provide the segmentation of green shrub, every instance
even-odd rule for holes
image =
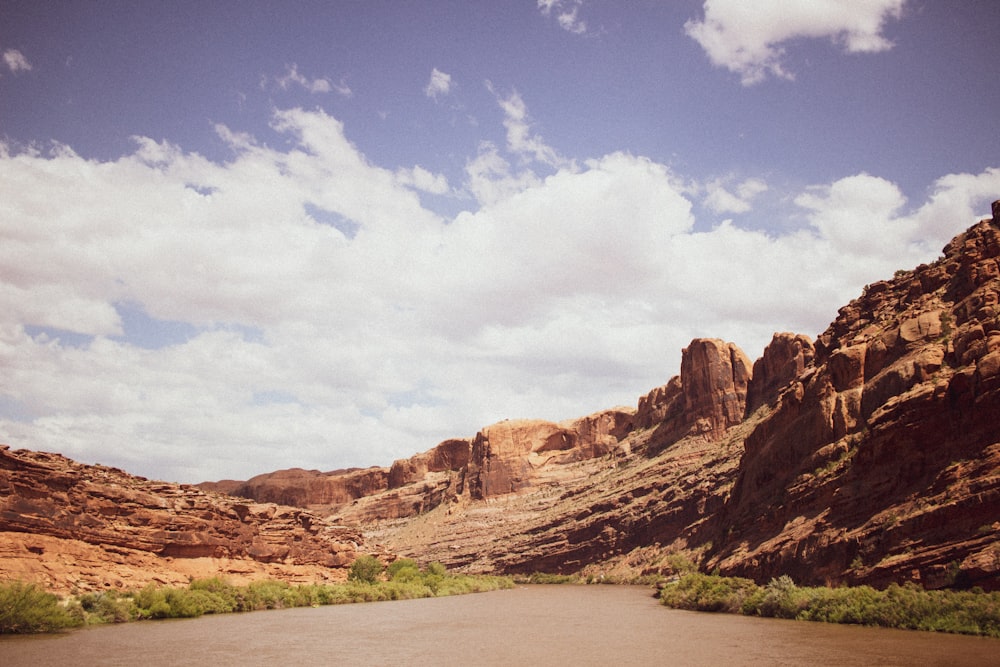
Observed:
[[[139,619],[139,611],[131,597],[124,596],[113,590],[103,592],[85,594],[79,598],[80,605],[87,614],[87,623],[93,624],[108,623],[123,623]]]
[[[351,565],[348,576],[348,580],[353,582],[370,583],[375,583],[379,578],[383,570],[383,565],[375,556],[369,555],[361,555]]]
[[[741,612],[745,601],[758,591],[759,587],[749,579],[730,577],[721,577],[696,573],[692,573],[683,576],[675,583],[667,586],[661,590],[661,600],[668,606],[690,610],[737,613]]]
[[[416,561],[410,559],[402,558],[395,561],[389,565],[386,571],[387,576],[390,581],[409,582],[419,580],[423,576]]]
[[[912,583],[901,586],[893,584],[881,591],[868,586],[832,588],[822,587],[799,587],[787,576],[775,578],[764,588],[749,580],[698,574],[691,574],[662,589],[660,594],[662,603],[672,607],[703,611],[724,611],[761,616],[921,630],[982,635],[1000,637],[1000,593],[943,590],[927,591]]]
[[[805,597],[801,595],[793,580],[787,575],[783,575],[777,578],[772,578],[765,589],[764,595],[757,609],[760,616],[790,619],[795,619],[804,608]]]
[[[274,580],[263,580],[250,583],[247,589],[247,610],[279,609],[294,606],[297,595],[288,583]]]
[[[519,576],[518,580],[525,583],[536,584],[578,584],[582,581],[580,576],[576,574],[571,574],[567,575],[542,572],[534,572],[526,576]]]
[[[396,579],[400,571],[405,570],[411,570],[416,571],[419,575],[419,565],[415,560],[407,558],[400,558],[390,563],[386,570],[386,574],[389,580]]]
[[[51,632],[71,627],[82,625],[82,615],[70,613],[59,601],[56,596],[45,591],[33,583],[12,582],[0,584],[0,634],[11,633],[24,633]]]

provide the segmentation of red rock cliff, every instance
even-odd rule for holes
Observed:
[[[868,286],[862,296],[841,309],[838,317],[817,341],[815,357],[781,393],[773,412],[750,433],[730,500],[718,518],[720,531],[709,564],[727,573],[766,577],[786,573],[802,581],[861,581],[879,584],[910,579],[933,587],[961,583],[997,588],[1000,568],[1000,366],[1000,219],[981,221],[947,245],[941,260]]]
[[[151,481],[108,467],[82,465],[58,455],[0,448],[0,578],[21,578],[40,582],[57,591],[90,590],[112,587],[138,588],[150,582],[185,584],[190,576],[224,576],[238,580],[271,577],[303,581],[342,580],[364,541],[360,533],[298,508],[260,503],[206,492],[190,486]]]

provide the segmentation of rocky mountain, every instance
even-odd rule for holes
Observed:
[[[778,333],[753,365],[732,342],[696,339],[682,353],[681,374],[639,399],[637,408],[618,408],[569,422],[509,421],[487,427],[470,439],[451,440],[387,469],[327,473],[288,470],[258,477],[231,490],[257,499],[288,499],[363,530],[391,551],[477,571],[638,572],[664,570],[667,555],[681,551],[707,569],[764,580],[785,573],[804,583],[873,583],[914,580],[930,588],[966,584],[1000,589],[1000,202],[992,217],[975,225],[946,245],[941,259],[868,286],[815,341],[804,335]]]
[[[226,496],[189,486],[150,481],[110,467],[81,465],[57,454],[40,453],[0,446],[0,579],[32,580],[58,592],[140,588],[149,583],[185,585],[191,577],[223,576],[235,582],[268,577],[301,582],[342,580],[365,541],[359,532],[302,509]]]
[[[337,577],[358,551],[397,554],[475,572],[581,572],[595,577],[670,571],[676,553],[705,569],[765,581],[782,573],[809,584],[917,582],[927,587],[966,586],[1000,589],[1000,206],[996,202],[992,219],[984,220],[949,242],[939,260],[866,287],[815,341],[801,334],[778,333],[753,364],[734,343],[696,338],[681,352],[681,374],[639,398],[636,407],[612,409],[563,423],[517,419],[487,426],[470,438],[454,438],[391,466],[326,472],[297,469],[191,487],[150,482],[112,469],[82,466],[55,455],[0,451],[0,572],[89,587],[178,579],[197,567],[251,576],[265,570],[287,577]]]

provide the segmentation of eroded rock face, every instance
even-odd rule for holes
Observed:
[[[814,345],[807,335],[789,333],[775,333],[771,341],[764,350],[761,358],[754,362],[752,376],[747,388],[747,399],[746,410],[747,416],[764,404],[773,404],[781,390],[798,377],[812,364],[814,355]]]
[[[516,492],[533,484],[538,469],[550,464],[565,464],[608,455],[619,446],[619,442],[631,429],[634,423],[632,410],[619,409],[598,413],[581,419],[559,423],[536,420],[520,420],[506,421],[486,427],[473,439],[467,476],[471,498],[479,500]]]
[[[685,405],[684,413],[687,421],[701,432],[717,438],[744,419],[748,384],[752,376],[752,363],[736,345],[716,339],[697,339],[682,351],[681,374]]]
[[[749,385],[753,374],[750,360],[735,344],[716,339],[695,339],[682,351],[680,376],[674,377],[665,385],[640,398],[635,420],[638,428],[655,428],[654,446],[664,447],[686,436],[699,435],[710,440],[719,439],[732,427],[742,422],[746,408]]]
[[[201,572],[203,576],[222,575],[295,577],[323,580],[342,579],[364,540],[359,532],[299,508],[250,501],[203,491],[194,487],[151,481],[111,468],[81,465],[59,455],[0,448],[0,571],[25,569],[35,562],[38,577],[55,590],[88,590],[123,584],[125,572],[137,587],[153,581],[164,583],[186,583],[189,571]],[[59,555],[63,544],[67,553],[80,554],[79,561]],[[17,560],[19,567],[7,567]]]
[[[738,477],[728,504],[719,517],[719,536],[708,564],[729,573],[764,578],[786,573],[805,581],[886,583],[911,579],[933,587],[963,583],[999,588],[1000,546],[997,533],[1000,504],[1000,366],[1000,322],[998,318],[1000,223],[987,219],[946,245],[942,260],[869,286],[863,295],[840,310],[839,316],[817,340],[815,360],[782,391],[773,412],[748,435]]]

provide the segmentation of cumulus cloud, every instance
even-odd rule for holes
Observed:
[[[538,0],[538,7],[544,16],[554,16],[559,26],[566,31],[579,35],[587,32],[587,25],[585,21],[579,18],[579,10],[583,3],[582,0]]]
[[[451,76],[433,67],[429,81],[424,90],[426,96],[435,99],[439,96],[447,95],[450,91],[451,87]]]
[[[946,176],[935,183],[927,201],[909,206],[894,183],[862,173],[792,194],[805,227],[770,235],[726,222],[706,231],[698,225],[686,179],[661,163],[622,152],[552,169],[545,177],[513,169],[496,146],[484,145],[469,167],[470,188],[482,195],[474,208],[448,221],[423,207],[414,188],[441,192],[448,184],[421,166],[392,171],[374,164],[349,140],[342,122],[320,111],[276,110],[270,131],[285,141],[218,128],[234,157],[219,163],[166,142],[137,137],[135,151],[110,162],[84,159],[65,146],[42,150],[0,149],[0,199],[8,206],[0,221],[0,442],[61,452],[84,461],[117,465],[140,474],[183,481],[240,477],[294,465],[322,469],[388,463],[506,417],[567,418],[619,404],[634,405],[638,396],[677,372],[681,349],[695,336],[721,336],[758,355],[775,329],[818,334],[862,285],[936,256],[944,242],[983,212],[1000,185],[1000,170]],[[749,180],[722,183],[736,197],[749,197],[763,185]],[[162,336],[140,343],[135,330],[140,325]]]
[[[839,45],[848,53],[874,53],[890,49],[894,45],[882,33],[886,21],[899,18],[906,0],[768,0],[751,2],[744,0],[704,0],[704,20],[689,20],[685,25],[685,32],[702,46],[712,63],[740,75],[743,86],[759,83],[769,76],[793,80],[794,74],[784,66],[785,51],[784,44],[797,39],[828,39]]]
[[[897,186],[885,179],[862,174],[841,179],[830,185],[816,187],[794,199],[797,205],[810,211],[810,222],[837,250],[858,255],[874,254],[884,256],[890,254],[893,248],[913,238],[913,221],[895,218],[896,214],[905,203],[905,199]]]
[[[732,187],[728,183],[733,179],[715,179],[706,184],[706,195],[704,199],[704,205],[712,212],[721,214],[726,213],[744,213],[751,210],[753,199],[768,190],[768,184],[759,178],[748,178]]]
[[[26,57],[17,49],[8,49],[3,52],[2,58],[5,65],[12,73],[16,74],[31,70],[32,66]]]
[[[335,84],[326,78],[320,78],[310,79],[299,72],[297,64],[286,65],[286,74],[275,79],[276,83],[284,91],[295,85],[300,87],[311,93],[326,93],[335,92],[348,98],[354,94],[345,81]]]

